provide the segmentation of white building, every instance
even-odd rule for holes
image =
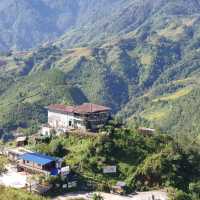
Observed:
[[[89,103],[85,103],[79,106],[68,106],[57,104],[48,106],[48,123],[51,127],[56,129],[57,130],[61,130],[66,131],[71,129],[90,130],[97,130],[105,125],[105,124],[108,120],[110,116],[110,108],[94,104]]]
[[[42,126],[40,132],[41,135],[46,137],[50,137],[52,133],[52,128],[48,126]]]

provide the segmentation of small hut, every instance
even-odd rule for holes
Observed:
[[[119,194],[122,195],[126,193],[126,188],[127,186],[125,182],[120,181],[118,182],[117,182],[115,186],[112,187],[111,193]]]
[[[151,136],[155,133],[155,129],[148,128],[144,127],[139,127],[138,130],[138,132],[144,136]]]
[[[16,140],[16,146],[19,147],[26,146],[28,143],[28,138],[25,136],[20,136],[22,137],[17,137]]]

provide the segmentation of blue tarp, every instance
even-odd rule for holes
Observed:
[[[58,175],[58,169],[57,168],[53,168],[55,169],[51,170],[51,175],[54,176]]]
[[[21,154],[20,159],[22,159],[28,161],[30,161],[38,164],[45,165],[52,162],[53,161],[57,161],[58,159],[54,157],[49,156],[37,153],[26,153],[22,155]]]

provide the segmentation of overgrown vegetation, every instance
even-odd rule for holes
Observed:
[[[0,187],[0,199],[3,200],[47,200],[47,199],[40,196],[35,195],[31,194],[28,193],[23,191],[24,190],[19,190],[8,188],[1,186]]]
[[[2,156],[0,156],[0,174],[1,174],[6,171],[6,164],[8,163],[7,158],[6,158]]]
[[[107,134],[96,136],[98,137],[87,137],[75,135],[71,135],[60,138],[55,138],[50,142],[37,144],[34,149],[44,153],[58,156],[58,152],[64,152],[57,149],[64,149],[66,153],[64,156],[65,164],[70,165],[72,170],[81,176],[80,181],[89,181],[96,185],[96,189],[107,191],[118,181],[125,181],[128,187],[128,191],[140,190],[141,191],[168,188],[175,188],[180,191],[184,191],[189,196],[193,196],[198,195],[198,183],[200,176],[199,166],[200,161],[199,146],[200,142],[199,138],[194,137],[186,143],[187,135],[182,137],[175,138],[169,135],[156,133],[154,136],[146,137],[138,133],[134,130],[123,128],[114,128],[113,125],[106,128]],[[117,165],[117,174],[103,174],[103,167],[112,165]]]
[[[14,6],[6,7],[14,2],[10,0],[8,4],[3,2],[4,10],[12,8],[13,12],[2,13],[8,23],[1,23],[2,30],[9,30],[13,19],[19,28],[11,38],[10,31],[0,33],[0,41],[1,50],[7,50],[13,46],[20,49],[29,48],[48,38],[53,38],[64,33],[62,37],[48,44],[27,52],[19,52],[11,51],[0,54],[0,136],[10,138],[9,131],[20,127],[27,134],[36,133],[41,123],[46,123],[47,117],[45,106],[53,103],[78,104],[88,101],[106,105],[111,107],[114,113],[130,127],[146,126],[155,128],[165,133],[170,133],[174,136],[159,134],[149,138],[145,138],[130,129],[119,129],[110,127],[107,134],[97,137],[68,136],[67,138],[57,138],[35,146],[36,150],[56,156],[64,156],[66,162],[83,178],[95,181],[103,189],[107,189],[118,180],[126,181],[130,190],[137,189],[145,190],[163,187],[172,187],[177,189],[172,190],[172,199],[199,199],[199,154],[200,110],[200,91],[199,84],[200,66],[199,51],[200,47],[199,2],[195,0],[176,0],[172,1],[160,0],[155,1],[149,0],[143,1],[123,0],[115,1],[103,0],[98,2],[94,0],[89,1],[75,0],[68,2],[53,2],[40,0],[37,5],[27,1]],[[117,165],[118,171],[116,175],[102,175],[102,168],[106,165]],[[44,20],[47,25],[37,26],[40,21],[41,13],[46,13],[48,21]],[[12,18],[8,16],[16,12],[22,16],[26,13],[27,17]],[[69,15],[63,16],[67,9]],[[4,160],[0,168],[4,169]],[[50,27],[50,32],[43,27]],[[56,19],[51,23],[51,18]],[[82,6],[89,9],[81,9]],[[112,8],[116,12],[110,12]],[[189,137],[182,134],[187,133]]]

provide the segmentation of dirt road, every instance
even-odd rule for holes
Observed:
[[[135,194],[137,195],[123,196],[117,195],[105,193],[99,193],[103,196],[104,200],[153,200],[153,196],[154,198],[154,200],[168,200],[166,192],[160,191],[152,191],[150,192],[142,192]],[[55,200],[67,200],[77,198],[83,198],[87,200],[89,200],[91,199],[89,194],[87,193],[71,193],[52,199]]]

